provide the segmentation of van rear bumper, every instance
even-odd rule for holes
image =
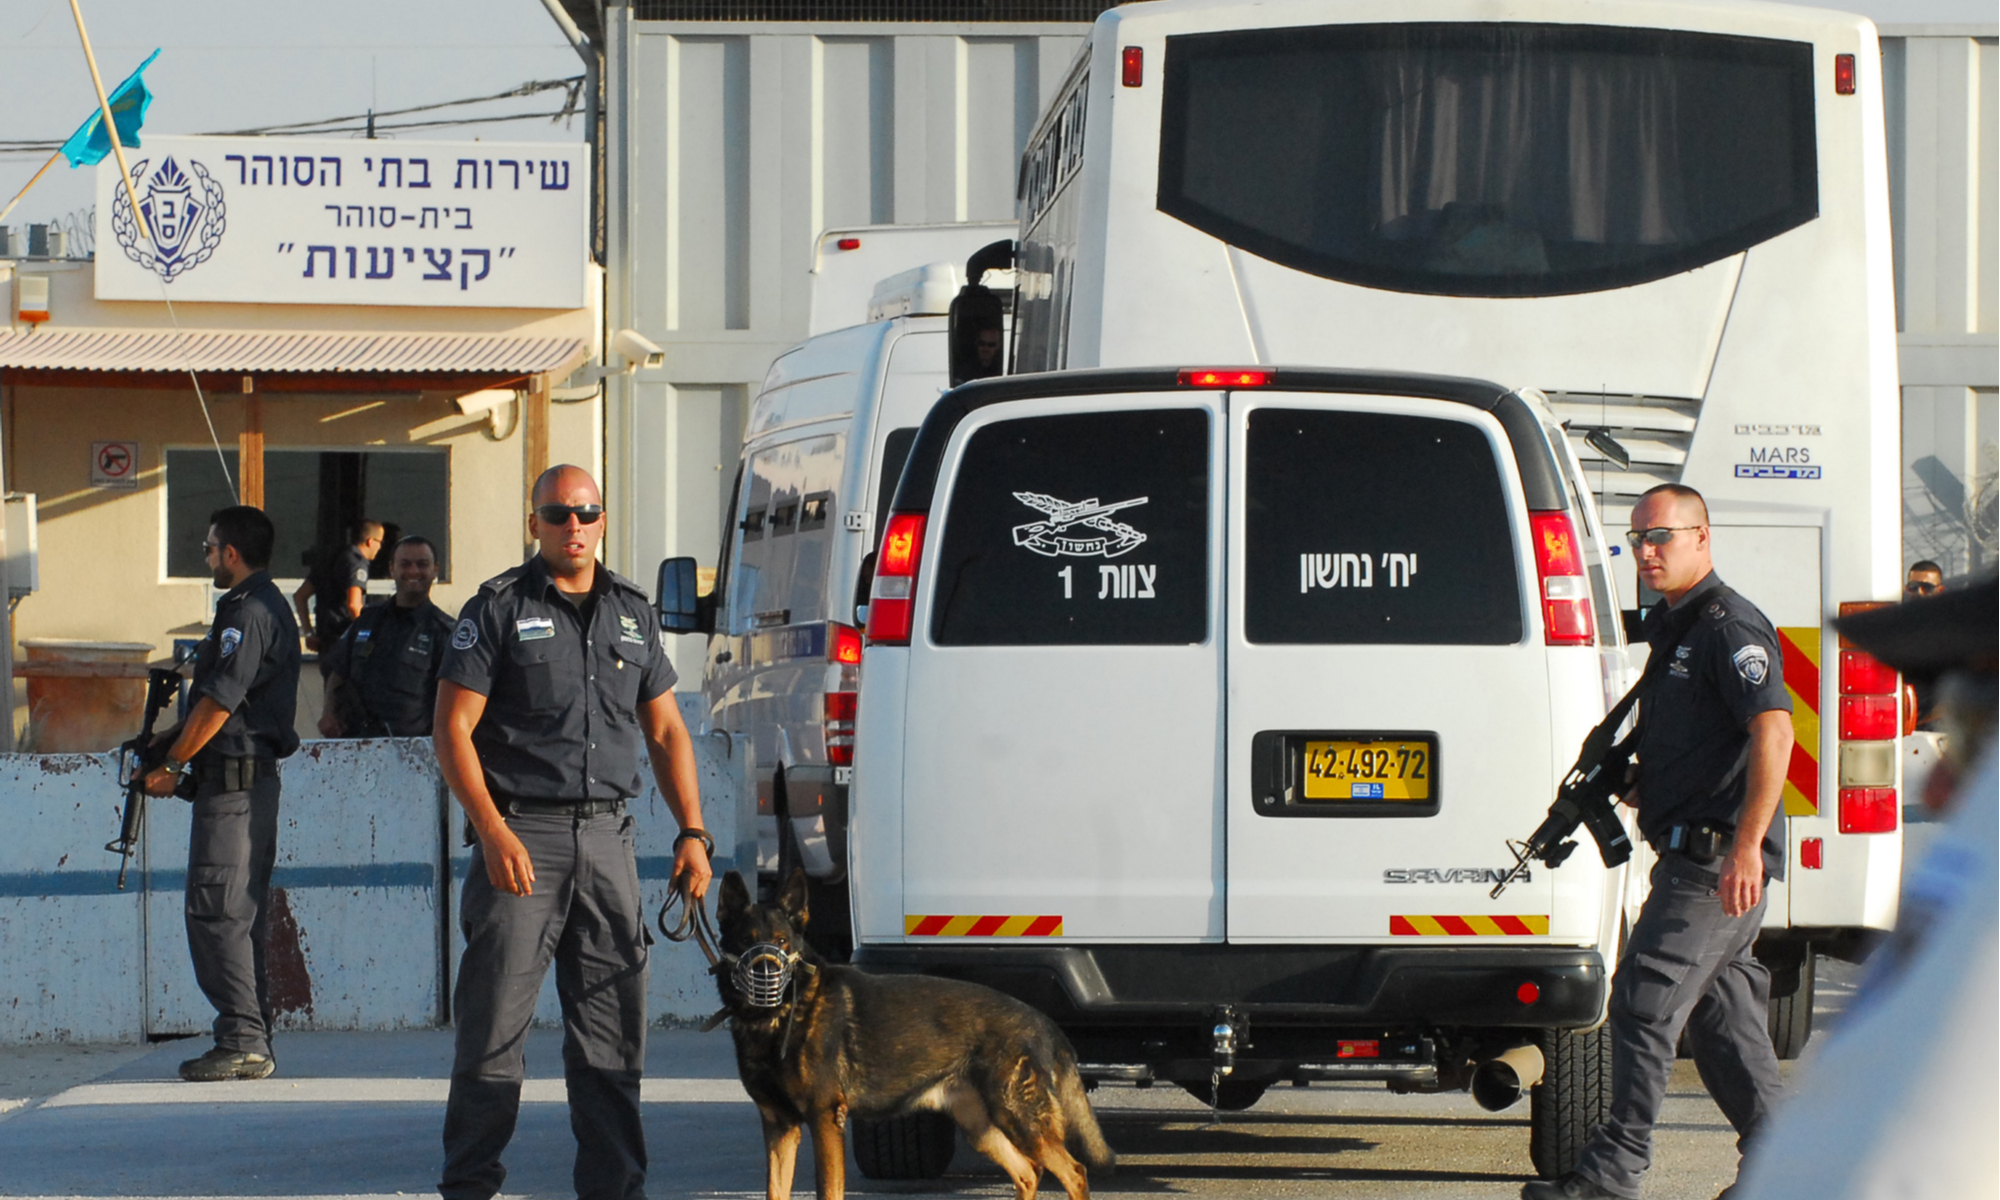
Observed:
[[[1605,1008],[1609,980],[1601,956],[1592,948],[1539,946],[1413,948],[1373,946],[1254,946],[1215,944],[1036,946],[861,945],[854,954],[854,965],[880,973],[920,973],[981,983],[1026,1002],[1066,1026],[1184,1024],[1226,1005],[1263,1024],[1357,1028],[1588,1028],[1597,1024]],[[1531,1001],[1522,1000],[1525,984],[1534,984]]]

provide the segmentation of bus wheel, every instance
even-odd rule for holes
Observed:
[[[1816,967],[1816,956],[1808,949],[1796,972],[1796,986],[1786,995],[1777,994],[1777,973],[1769,1005],[1769,1030],[1774,1050],[1780,1060],[1795,1060],[1803,1053],[1812,1031]]]
[[[957,1127],[949,1115],[926,1110],[883,1119],[854,1118],[850,1121],[849,1138],[857,1166],[865,1177],[876,1180],[925,1180],[943,1177],[955,1151]]]
[[[1572,1170],[1594,1127],[1603,1122],[1608,1112],[1611,1086],[1611,1046],[1608,1024],[1589,1031],[1544,1030],[1538,1040],[1545,1062],[1543,1081],[1531,1090],[1531,1160],[1539,1176],[1553,1179]]]

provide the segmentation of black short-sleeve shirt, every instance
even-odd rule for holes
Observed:
[[[452,631],[452,619],[427,599],[408,609],[391,602],[368,606],[326,655],[330,672],[346,681],[363,709],[396,737],[428,736],[431,732],[437,679]],[[349,735],[361,735],[369,731],[349,730]]]
[[[465,607],[451,637],[439,678],[487,696],[486,710],[471,736],[489,789],[497,798],[574,802],[631,798],[640,792],[640,770],[647,756],[638,708],[669,690],[677,679],[666,654],[656,615],[641,588],[599,564],[591,603],[580,608],[559,595],[543,559],[539,555],[486,583]]]
[[[344,634],[353,621],[346,607],[348,589],[359,587],[365,590],[369,576],[370,562],[356,547],[348,546],[331,556],[314,578],[314,626],[323,650]]]
[[[257,572],[219,599],[210,632],[197,648],[191,691],[195,699],[206,696],[231,714],[222,728],[194,757],[199,764],[221,757],[284,758],[297,750],[298,739],[294,728],[300,667],[299,633],[293,613],[267,572]]]
[[[1655,652],[1673,655],[1642,702],[1639,726],[1639,821],[1642,835],[1654,840],[1675,824],[1706,821],[1734,824],[1747,790],[1750,719],[1767,710],[1792,711],[1783,677],[1782,656],[1775,630],[1762,612],[1712,573],[1674,607],[1698,606],[1699,612],[1685,634],[1674,641],[1664,605],[1649,613],[1644,631]],[[1782,811],[1774,818],[1762,844],[1766,868],[1772,878],[1783,878],[1785,825]]]

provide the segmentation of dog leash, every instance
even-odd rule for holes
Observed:
[[[704,901],[689,897],[682,877],[676,876],[659,911],[656,922],[663,936],[675,944],[694,940],[708,960],[710,974],[719,976],[730,969],[723,956],[718,951],[719,941]],[[725,1022],[731,1014],[726,1005],[699,1026],[699,1033],[711,1032]],[[679,918],[670,922],[669,915],[679,901]]]

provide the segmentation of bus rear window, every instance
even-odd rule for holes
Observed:
[[[1258,256],[1326,278],[1402,292],[1489,297],[1574,294],[1644,283],[1724,258],[1816,217],[1818,206],[1811,44],[1648,29],[1497,23],[1397,23],[1226,32],[1168,38],[1157,203],[1160,210]]]
[[[941,645],[1164,645],[1201,643],[1207,636],[1210,432],[1205,411],[1177,409],[1082,413],[999,421],[972,434],[957,472],[937,554],[932,636]]]
[[[1246,637],[1254,643],[1325,644],[1512,644],[1522,639],[1524,627],[1508,506],[1492,444],[1478,428],[1464,422],[1390,414],[1263,408],[1248,417],[1245,612]]]

